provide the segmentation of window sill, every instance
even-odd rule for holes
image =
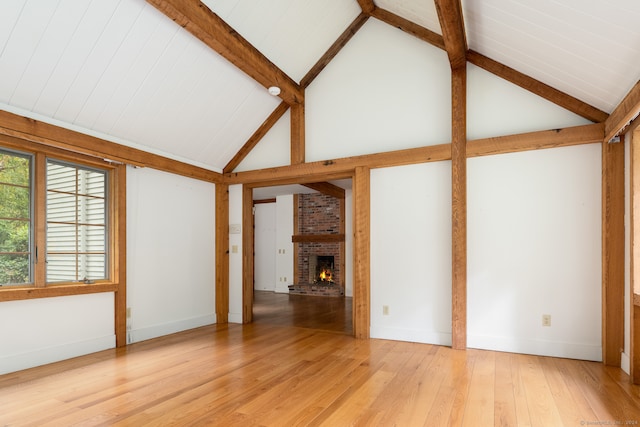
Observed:
[[[36,287],[32,286],[26,287],[16,287],[14,286],[0,287],[0,302],[7,301],[21,300],[52,297],[76,295],[107,292],[115,292],[119,289],[117,283],[106,282],[108,283],[101,283],[89,284],[79,283],[56,285],[51,285],[44,287]]]

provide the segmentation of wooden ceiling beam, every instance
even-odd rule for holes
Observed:
[[[300,86],[305,90],[311,83],[329,63],[358,31],[370,17],[365,13],[361,13],[340,36],[310,70],[300,81]]]
[[[614,110],[605,122],[605,132],[604,141],[609,141],[614,137],[621,134],[627,127],[640,113],[640,81],[638,81],[622,101]]]
[[[375,5],[373,0],[358,0],[358,2],[361,8],[363,13],[369,15],[377,8]]]
[[[280,98],[290,105],[296,104],[304,101],[304,92],[301,87],[267,58],[223,20],[200,1],[188,0],[146,0],[151,4],[179,25],[187,30],[192,34],[266,88],[276,86],[281,89]]]
[[[320,192],[320,193],[334,197],[338,199],[345,199],[345,189],[335,185],[328,182],[316,182],[312,183],[302,184],[306,187]]]
[[[459,68],[466,67],[466,60],[467,44],[464,26],[464,22],[460,0],[434,0],[441,28],[442,28],[444,43],[449,59],[451,68],[455,70]]]
[[[430,44],[441,49],[445,50],[444,37],[426,28],[386,10],[377,7],[371,12],[371,16],[381,21],[393,26]]]
[[[511,68],[470,49],[467,53],[467,60],[471,63],[487,71],[537,95],[586,119],[597,123],[604,122],[610,116],[605,112],[600,110],[582,101]]]
[[[223,169],[223,173],[230,173],[242,162],[249,153],[258,143],[286,112],[289,108],[289,105],[283,101],[262,124]]]
[[[247,184],[259,187],[294,183],[303,184],[351,177],[356,167],[380,168],[440,161],[451,160],[451,143],[442,144],[373,154],[312,162],[289,166],[276,167],[258,170],[224,174],[226,184]],[[604,124],[598,123],[571,127],[467,141],[466,153],[468,158],[489,155],[493,155],[603,142]]]

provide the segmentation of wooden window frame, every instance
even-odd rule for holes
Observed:
[[[46,243],[46,165],[48,159],[104,170],[107,175],[107,231],[108,246],[106,256],[108,264],[107,270],[108,278],[90,283],[76,282],[46,283],[44,255],[33,265],[32,276],[33,282],[27,285],[13,285],[0,287],[0,302],[107,292],[117,292],[124,278],[121,272],[123,259],[118,255],[125,252],[121,246],[126,241],[119,238],[123,233],[126,218],[124,214],[125,188],[125,165],[110,161],[43,145],[0,134],[0,148],[31,155],[33,172],[32,178],[33,206],[33,233],[34,245],[40,248],[42,254]]]

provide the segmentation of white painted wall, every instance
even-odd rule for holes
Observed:
[[[450,142],[450,72],[449,63],[445,52],[376,19],[370,19],[355,35],[306,90],[305,101],[306,123],[306,160],[313,161],[444,143]]]
[[[135,342],[200,326],[215,323],[215,188],[213,184],[147,168],[140,169],[128,168],[127,217],[127,303],[131,310],[128,342]]]
[[[468,347],[601,361],[601,150],[599,144],[586,145],[470,159],[468,165]],[[542,314],[551,314],[551,327],[542,327]]]
[[[264,203],[255,205],[254,224],[255,235],[254,268],[254,290],[275,291],[276,283],[276,203]]]
[[[451,162],[441,162],[371,170],[371,337],[447,345],[451,343]],[[383,306],[389,306],[389,315],[383,315]]]
[[[277,279],[275,291],[281,293],[289,293],[288,285],[293,284],[295,280],[293,276],[293,245],[292,241],[293,229],[293,195],[282,195],[276,197],[276,244],[278,251],[276,258],[276,275]]]
[[[290,164],[291,156],[290,133],[291,135],[290,122],[290,110],[288,110],[250,152],[236,168],[235,171],[240,171],[255,170],[270,167],[284,166]]]
[[[467,64],[467,82],[468,90],[467,109],[468,113],[467,122],[467,136],[469,140],[559,128],[587,124],[591,122],[523,89],[476,66]]]
[[[115,347],[114,316],[114,293],[94,294],[4,302],[0,303],[0,324],[5,325],[0,331],[0,375],[11,372],[75,357]]]

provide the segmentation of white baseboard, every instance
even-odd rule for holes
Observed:
[[[228,322],[231,323],[237,323],[242,324],[243,322],[242,313],[229,313],[228,316]]]
[[[433,331],[416,330],[410,329],[387,327],[379,327],[371,326],[370,331],[371,338],[387,339],[391,340],[413,342],[446,346],[450,346],[452,341],[451,333],[444,333]]]
[[[594,361],[602,361],[602,347],[599,345],[594,345],[527,339],[514,339],[510,337],[480,336],[470,336],[467,337],[467,347],[472,348],[526,354]]]
[[[128,332],[127,343],[131,343],[138,342],[167,335],[216,323],[216,317],[215,313],[209,315],[201,316],[147,327],[132,329]]]
[[[629,354],[628,356],[625,352],[621,352],[621,369],[626,373],[630,375],[630,361]]]
[[[0,375],[60,361],[97,352],[113,348],[115,348],[115,334],[95,338],[77,342],[66,343],[57,346],[42,348],[24,353],[6,356],[0,358]]]

